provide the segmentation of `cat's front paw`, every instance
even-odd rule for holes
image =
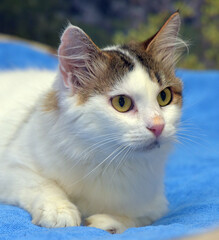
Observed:
[[[43,227],[52,228],[62,227],[75,226],[79,226],[81,222],[81,217],[79,212],[76,206],[73,204],[69,202],[60,203],[56,202],[58,203],[44,203],[43,205],[32,210],[32,223]]]
[[[124,224],[117,219],[110,215],[104,214],[96,214],[89,217],[85,220],[85,224],[86,226],[99,228],[109,232],[109,233],[113,234],[120,233],[124,232],[127,228]]]

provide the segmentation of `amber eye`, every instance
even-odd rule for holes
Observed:
[[[124,95],[120,95],[113,97],[111,100],[112,106],[118,111],[123,113],[128,111],[132,109],[133,105],[132,100],[128,97]]]
[[[166,88],[160,92],[157,98],[157,100],[160,106],[163,107],[169,104],[172,100],[172,93],[170,89],[171,88]]]

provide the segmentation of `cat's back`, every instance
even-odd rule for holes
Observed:
[[[13,71],[4,71],[0,72],[0,134],[0,153],[2,148],[8,141],[13,135],[16,131],[34,110],[34,106],[35,106],[40,96],[44,92],[48,91],[52,84],[55,78],[55,72],[46,70],[15,70]]]

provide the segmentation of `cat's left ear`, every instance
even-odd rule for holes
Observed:
[[[177,11],[169,17],[167,21],[165,23],[155,35],[149,39],[144,42],[144,47],[146,50],[146,52],[150,54],[156,61],[160,62],[167,68],[174,68],[177,61],[186,45],[184,41],[178,37],[178,35],[180,28],[181,22],[179,14],[179,12]]]
[[[93,42],[83,30],[73,25],[69,25],[65,30],[61,38],[61,43],[58,50],[58,54],[60,65],[59,63],[60,72],[62,76],[63,82],[66,88],[71,88],[75,93],[79,89],[86,87],[86,84],[90,84],[94,80],[96,76],[95,75],[100,71],[104,61],[101,61],[101,56],[103,59],[103,53]]]

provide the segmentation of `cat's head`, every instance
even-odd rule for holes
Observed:
[[[148,40],[141,42],[109,47],[102,50],[98,48],[86,34],[79,28],[71,25],[67,27],[62,36],[58,53],[59,53],[61,83],[60,88],[67,103],[66,111],[69,117],[69,127],[75,130],[81,138],[92,144],[96,143],[103,149],[111,145],[115,148],[131,148],[143,152],[150,152],[159,147],[172,140],[175,133],[181,115],[182,97],[182,83],[175,75],[174,71],[176,60],[178,59],[180,50],[184,47],[184,42],[178,38],[178,34],[180,26],[180,19],[179,14],[177,11],[169,18],[158,32]]]

